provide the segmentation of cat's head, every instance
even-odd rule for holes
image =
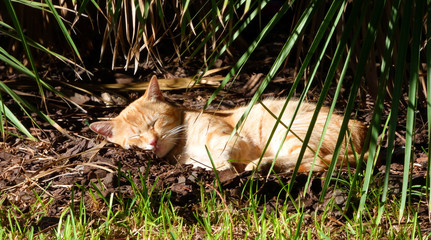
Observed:
[[[102,135],[109,141],[122,146],[123,148],[128,149],[132,146],[135,146],[145,150],[153,152],[159,157],[165,156],[175,145],[179,137],[180,132],[183,130],[181,126],[181,111],[175,107],[166,102],[160,90],[157,79],[154,75],[150,81],[149,85],[144,95],[132,103],[121,112],[118,116],[111,120],[107,121],[94,122],[90,126],[91,130]]]

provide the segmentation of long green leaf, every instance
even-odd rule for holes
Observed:
[[[431,140],[430,142],[431,136],[431,74],[427,74],[426,80],[427,96],[426,103],[427,101],[427,112],[428,134],[428,153],[427,151],[428,158],[427,165],[426,188],[426,193],[428,197],[428,202],[431,202],[431,163],[430,159],[431,155]],[[427,44],[426,49],[427,72],[427,73],[431,73],[431,48],[430,44]],[[427,19],[426,26],[427,24],[427,29],[431,29],[431,0],[427,0]],[[431,31],[428,30],[426,34],[426,39],[431,39]],[[431,206],[428,204],[428,213],[431,217]]]
[[[410,165],[412,167],[414,161],[413,148],[415,132],[417,101],[417,87],[419,79],[418,72],[419,72],[420,56],[420,43],[422,31],[423,7],[426,1],[422,0],[417,0],[416,3],[413,30],[413,37],[411,47],[410,75],[409,82],[407,114],[406,129],[406,135],[405,152],[402,191],[400,210],[398,219],[400,223],[403,216],[407,198],[407,192],[411,192],[411,180],[409,175]],[[408,197],[410,203],[411,193]],[[408,188],[410,182],[410,187]]]
[[[4,116],[4,114],[0,114],[0,131],[1,137],[4,141],[6,137],[6,129],[5,129],[7,121],[3,116]],[[1,91],[0,94],[0,103],[1,112],[5,112],[5,106],[3,101]]]
[[[26,135],[28,139],[35,141],[37,140],[36,138],[31,135],[31,134],[27,129],[15,115],[10,111],[8,107],[4,105],[2,101],[0,101],[0,111],[16,128],[18,130]],[[3,128],[3,123],[2,126]],[[0,118],[1,120],[1,116]]]
[[[71,47],[78,58],[82,61],[78,50],[67,29],[58,13],[54,7],[51,0],[45,0],[45,1],[47,4],[52,13],[52,14],[56,20],[58,25],[64,36],[66,40]]]
[[[34,79],[36,78],[35,74],[21,63],[15,58],[9,54],[6,50],[1,47],[0,48],[0,60],[21,72]]]
[[[370,124],[370,139],[369,156],[370,158],[378,154],[374,154],[377,143],[384,104],[384,100],[386,95],[386,90],[387,84],[389,77],[389,73],[393,52],[394,43],[393,39],[395,34],[394,27],[398,21],[399,15],[400,0],[395,0],[392,5],[390,17],[388,25],[388,32],[385,39],[385,49],[383,55],[381,67],[381,74],[379,82],[379,87],[375,104],[372,120]],[[386,164],[385,175],[383,183],[383,189],[381,193],[381,199],[379,208],[378,212],[378,216],[376,220],[376,224],[379,225],[384,212],[387,194],[389,186],[389,181],[390,167],[391,159],[387,159]]]
[[[356,97],[366,65],[371,48],[374,44],[377,35],[376,32],[380,23],[380,20],[384,10],[385,1],[379,1],[374,3],[373,9],[371,15],[371,19],[368,25],[367,32],[365,37],[365,41],[363,42],[355,75],[354,74],[353,84],[350,91],[349,98],[346,108],[345,114],[341,128],[343,129],[347,129],[347,125],[349,121],[350,115],[353,109]],[[361,201],[358,210],[358,215],[357,217],[361,216],[368,190],[374,163],[373,159],[369,158],[367,162],[366,172],[364,178],[364,182],[361,194]],[[337,161],[338,155],[339,154],[344,137],[345,131],[342,130],[338,138],[336,147],[334,151],[334,155],[330,166],[328,172],[329,172],[328,177],[332,174],[332,170],[334,169],[335,165],[334,161]],[[359,161],[362,161],[365,153],[365,147],[364,147]],[[367,144],[369,140],[368,136],[364,144]],[[360,162],[358,162],[358,169],[360,165]],[[325,186],[327,183],[325,180]]]

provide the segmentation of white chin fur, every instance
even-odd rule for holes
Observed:
[[[155,149],[156,148],[152,145],[146,145],[146,147],[145,145],[143,149],[147,151],[154,151]]]

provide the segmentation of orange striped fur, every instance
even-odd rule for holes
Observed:
[[[254,169],[260,162],[260,168],[267,169],[272,163],[281,144],[282,146],[274,165],[274,169],[279,172],[289,171],[296,165],[302,145],[302,140],[305,136],[315,109],[315,104],[303,102],[292,125],[291,131],[285,139],[286,128],[280,124],[277,128],[266,152],[262,154],[276,120],[259,103],[253,107],[248,118],[243,124],[241,131],[229,141],[233,129],[245,110],[245,106],[219,112],[200,112],[182,109],[165,102],[155,75],[151,80],[148,88],[144,95],[126,108],[115,118],[111,120],[92,123],[89,128],[102,135],[109,141],[117,144],[127,149],[133,146],[155,153],[159,158],[166,158],[172,161],[211,169],[212,165],[205,147],[207,147],[217,170],[234,169],[241,171]],[[319,171],[326,169],[331,161],[343,118],[340,114],[333,114],[313,169]],[[352,166],[356,166],[354,154],[361,151],[366,131],[364,124],[358,121],[351,120],[349,124],[349,130],[353,147],[345,142],[342,147],[337,165],[345,165],[348,161]],[[300,166],[300,171],[308,171],[312,165],[329,109],[324,106],[320,112]],[[261,102],[276,115],[280,114],[285,99],[266,99]],[[281,121],[288,126],[298,102],[295,100],[290,100]]]

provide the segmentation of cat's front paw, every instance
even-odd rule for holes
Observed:
[[[216,166],[216,170],[219,171],[232,170],[233,168],[233,166],[232,165],[228,163],[229,164],[224,164],[218,165]]]
[[[255,163],[254,162],[250,162],[252,163],[247,164],[244,170],[245,171],[253,171],[256,167]]]

